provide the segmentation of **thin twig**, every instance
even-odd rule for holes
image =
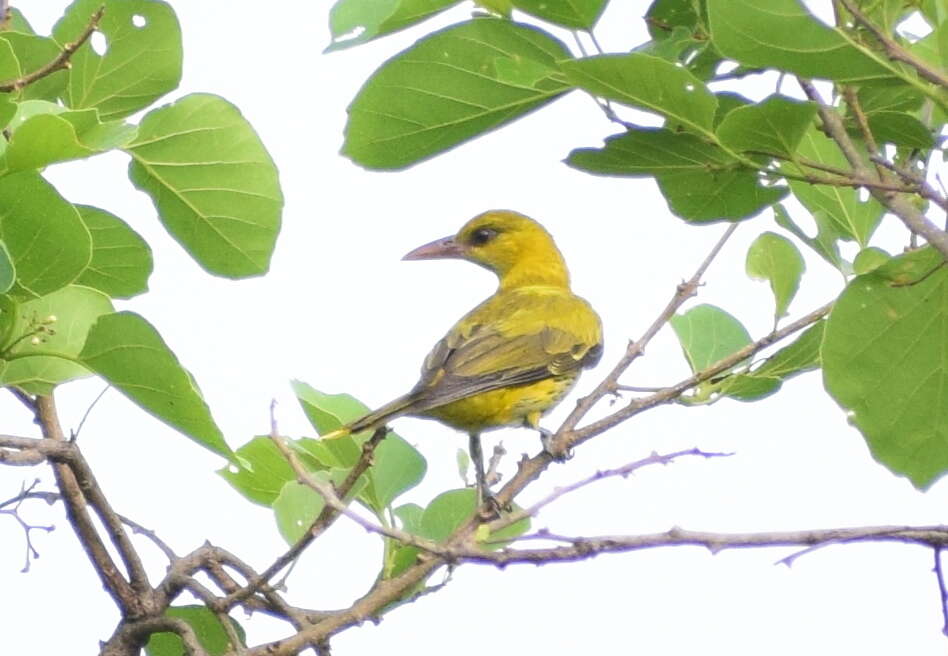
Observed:
[[[69,67],[71,57],[90,37],[96,30],[104,13],[104,6],[93,13],[86,27],[77,40],[64,45],[57,57],[38,69],[17,79],[0,82],[0,92],[8,92],[17,91],[51,74]]]
[[[107,384],[91,403],[86,410],[77,427],[74,431],[71,431],[70,440],[74,442],[78,439],[80,433],[86,421],[95,407],[105,394],[112,386]]]
[[[940,604],[944,622],[942,631],[944,635],[948,636],[948,592],[945,581],[941,558],[943,546],[936,546],[933,548],[934,560],[934,572],[936,576],[940,597]]]

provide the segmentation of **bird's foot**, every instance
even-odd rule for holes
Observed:
[[[573,457],[573,453],[571,449],[562,450],[556,449],[553,442],[554,434],[552,431],[538,426],[537,429],[540,433],[543,450],[551,456],[555,462],[565,462]]]

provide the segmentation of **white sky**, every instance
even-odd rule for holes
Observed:
[[[452,233],[469,217],[488,208],[514,208],[541,220],[555,236],[572,270],[575,290],[597,307],[606,327],[606,353],[599,368],[585,375],[578,392],[588,391],[624,350],[627,340],[641,333],[725,228],[719,225],[696,229],[671,216],[652,181],[593,178],[560,163],[572,147],[594,145],[615,131],[588,97],[575,93],[494,134],[402,173],[370,173],[338,156],[347,105],[372,70],[431,26],[333,55],[323,55],[329,3],[174,2],[184,31],[184,81],[170,99],[195,90],[218,93],[237,105],[258,131],[280,169],[286,201],[284,224],[269,276],[235,283],[205,275],[162,230],[149,200],[125,182],[126,157],[116,154],[52,168],[47,175],[69,200],[102,206],[129,221],[153,246],[156,264],[149,294],[121,304],[148,317],[196,377],[231,446],[266,431],[268,402],[276,396],[282,432],[296,436],[312,434],[287,385],[297,377],[326,392],[349,391],[374,407],[411,387],[423,356],[454,320],[493,290],[494,280],[480,268],[453,262],[400,262],[401,255],[421,243]],[[825,548],[798,560],[792,569],[773,564],[793,550],[777,549],[719,553],[689,547],[610,556],[578,564],[511,568],[462,567],[445,590],[390,614],[381,624],[350,630],[332,640],[336,654],[401,653],[466,656],[494,653],[863,653],[943,654],[946,647],[930,551],[912,546],[862,545]],[[742,531],[944,522],[948,491],[944,480],[923,495],[873,461],[861,437],[823,390],[818,373],[791,381],[778,396],[751,405],[728,401],[704,408],[668,407],[649,412],[580,448],[568,465],[555,467],[521,501],[538,498],[553,487],[658,452],[690,448],[736,452],[730,459],[687,460],[598,484],[564,498],[533,523],[565,535],[657,532],[675,525],[691,529]],[[210,539],[262,569],[285,549],[269,510],[246,502],[213,472],[223,461],[151,418],[111,390],[92,413],[79,440],[114,508],[155,530],[181,554]],[[2,646],[10,654],[89,654],[109,635],[117,616],[59,509],[32,503],[22,513],[29,521],[58,525],[52,535],[33,533],[42,557],[21,575],[22,534],[12,518],[0,520]],[[341,608],[367,589],[376,574],[381,544],[342,519],[328,536],[307,552],[289,582],[291,602],[318,608]],[[697,301],[718,304],[742,320],[756,338],[771,329],[772,300],[768,287],[744,276],[746,247],[763,229],[776,229],[769,211],[741,228],[711,269]],[[402,418],[395,428],[426,455],[429,471],[424,483],[401,499],[424,504],[440,491],[458,485],[454,453],[467,439],[434,423]],[[671,384],[689,373],[669,328],[655,340],[625,382],[641,385]],[[640,17],[648,3],[614,1],[597,33],[607,50],[627,49],[647,38]],[[790,317],[800,316],[837,295],[842,280],[828,265],[806,253],[808,269]],[[104,384],[93,380],[67,386],[58,395],[65,426],[74,427]],[[513,429],[488,436],[487,450],[500,438],[510,453],[501,471],[510,474],[520,453],[539,448],[535,433]],[[7,498],[36,475],[51,487],[49,469],[0,468],[0,497]],[[3,433],[36,434],[29,417],[6,397],[0,399]],[[237,612],[253,643],[286,635],[283,625]],[[41,30],[49,28],[65,2],[28,3],[29,19]],[[165,561],[148,542],[140,544],[157,581]],[[467,5],[435,23],[449,24],[471,13]],[[878,243],[899,231],[887,217]],[[544,422],[555,428],[571,401]]]

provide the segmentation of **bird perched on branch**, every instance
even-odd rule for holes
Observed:
[[[480,501],[486,488],[479,436],[483,431],[505,426],[525,425],[548,435],[539,425],[540,417],[558,403],[572,387],[582,369],[596,365],[602,353],[602,331],[599,317],[586,301],[572,293],[566,265],[550,234],[534,220],[513,211],[491,210],[473,218],[455,235],[426,244],[403,256],[407,260],[462,258],[493,271],[499,277],[498,291],[459,320],[425,359],[418,384],[409,392],[343,428],[324,436],[323,440],[379,428],[392,419],[404,415],[434,419],[469,434]]]

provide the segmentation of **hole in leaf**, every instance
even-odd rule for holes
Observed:
[[[688,92],[694,91],[695,88],[694,85],[689,83],[690,84],[686,84],[685,87],[686,91],[690,91]]]
[[[108,43],[105,35],[97,31],[91,35],[90,40],[91,47],[98,55],[103,56],[106,54],[108,47]]]
[[[365,26],[360,25],[353,28],[347,32],[339,35],[334,38],[334,43],[340,43],[355,39],[362,35],[366,30]]]
[[[132,15],[132,23],[135,27],[142,28],[147,25],[147,19],[143,16],[138,14]]]

